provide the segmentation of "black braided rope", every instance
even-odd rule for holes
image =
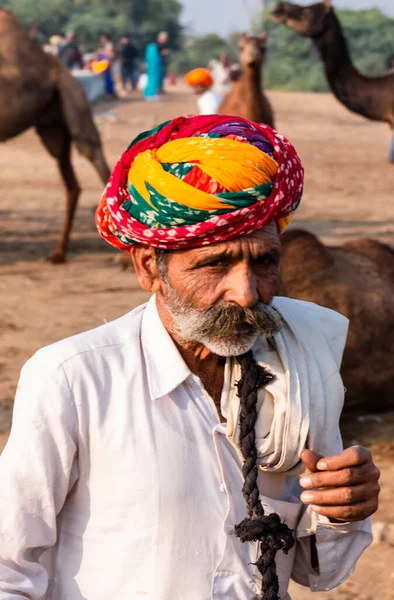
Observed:
[[[293,532],[286,524],[281,522],[279,515],[275,513],[266,516],[260,500],[260,494],[257,482],[258,473],[257,460],[257,450],[255,440],[255,427],[257,419],[257,405],[258,389],[266,385],[273,379],[273,375],[257,364],[251,351],[237,358],[241,368],[241,378],[237,385],[237,389],[241,404],[240,419],[240,443],[242,454],[244,458],[243,471],[244,482],[243,493],[246,502],[248,517],[235,527],[236,535],[244,542],[261,542],[261,555],[255,564],[262,576],[262,600],[279,600],[279,585],[275,560],[277,551],[282,550],[286,555],[294,544]]]

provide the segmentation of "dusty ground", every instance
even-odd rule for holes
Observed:
[[[119,316],[145,300],[133,274],[120,271],[116,252],[99,239],[94,226],[93,209],[99,198],[102,186],[90,165],[75,154],[74,161],[84,190],[77,215],[68,263],[63,266],[53,266],[43,260],[55,244],[63,219],[64,199],[55,164],[42,148],[36,134],[30,132],[0,147],[0,178],[1,182],[0,233],[0,447],[5,441],[10,423],[13,396],[20,368],[25,360],[39,347]],[[329,95],[272,93],[270,97],[276,110],[277,128],[294,142],[305,163],[306,171],[306,194],[295,225],[310,229],[332,243],[361,236],[375,237],[394,245],[394,168],[386,160],[390,136],[388,127],[383,124],[369,122],[348,112]],[[112,166],[120,153],[137,133],[171,117],[194,111],[194,99],[182,91],[167,96],[161,104],[144,104],[136,100],[117,104],[115,117],[101,108],[96,114],[109,162]],[[376,519],[394,523],[394,510],[390,501],[394,492],[394,414],[388,414],[362,422],[355,414],[344,427],[347,444],[356,440],[372,447],[382,472],[382,502]],[[394,547],[379,543],[365,554],[352,578],[336,591],[316,595],[331,600],[394,600]],[[294,585],[293,596],[294,600],[306,600],[312,595]]]

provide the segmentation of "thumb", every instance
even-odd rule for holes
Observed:
[[[309,472],[317,472],[318,470],[316,465],[322,457],[322,456],[315,452],[310,450],[305,449],[302,453],[301,455],[301,459],[304,465]]]

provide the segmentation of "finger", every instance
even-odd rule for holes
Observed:
[[[353,446],[338,454],[323,458],[318,462],[316,466],[318,470],[324,470],[335,471],[349,467],[358,466],[365,463],[372,462],[371,454],[369,450],[361,446]]]
[[[377,498],[366,502],[344,506],[320,506],[312,505],[311,508],[317,513],[331,519],[335,519],[347,522],[361,521],[372,515],[378,509],[378,503]]]
[[[365,502],[377,497],[379,495],[380,487],[378,483],[373,484],[367,483],[369,484],[328,489],[303,492],[300,497],[301,501],[306,504],[311,504],[321,506],[341,506]]]
[[[317,470],[317,466],[316,466],[320,459],[324,458],[323,457],[315,452],[310,450],[305,449],[302,453],[301,455],[301,459],[304,465],[308,471],[312,472],[316,472]]]
[[[358,467],[351,467],[337,471],[322,471],[315,473],[310,473],[303,476],[300,480],[301,487],[306,488],[338,487],[349,486],[370,482],[378,481],[380,476],[380,470],[372,463],[367,463]]]

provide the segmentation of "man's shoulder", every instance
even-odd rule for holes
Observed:
[[[319,348],[319,339],[322,340],[322,336],[326,340],[337,363],[339,364],[341,360],[347,336],[349,324],[348,319],[339,313],[331,309],[309,302],[282,297],[275,297],[272,304],[279,312],[291,330],[309,345],[317,344]]]
[[[282,315],[284,320],[291,319],[297,319],[302,324],[308,325],[310,327],[318,327],[329,338],[335,337],[339,332],[347,331],[349,323],[348,319],[339,313],[333,310],[314,303],[285,297],[275,297],[273,301],[273,305]]]
[[[50,364],[63,364],[71,360],[77,356],[88,355],[96,353],[106,349],[114,349],[128,342],[139,344],[141,323],[146,304],[139,306],[130,312],[114,320],[95,328],[72,336],[64,339],[42,348],[35,355],[35,359],[43,361]]]

